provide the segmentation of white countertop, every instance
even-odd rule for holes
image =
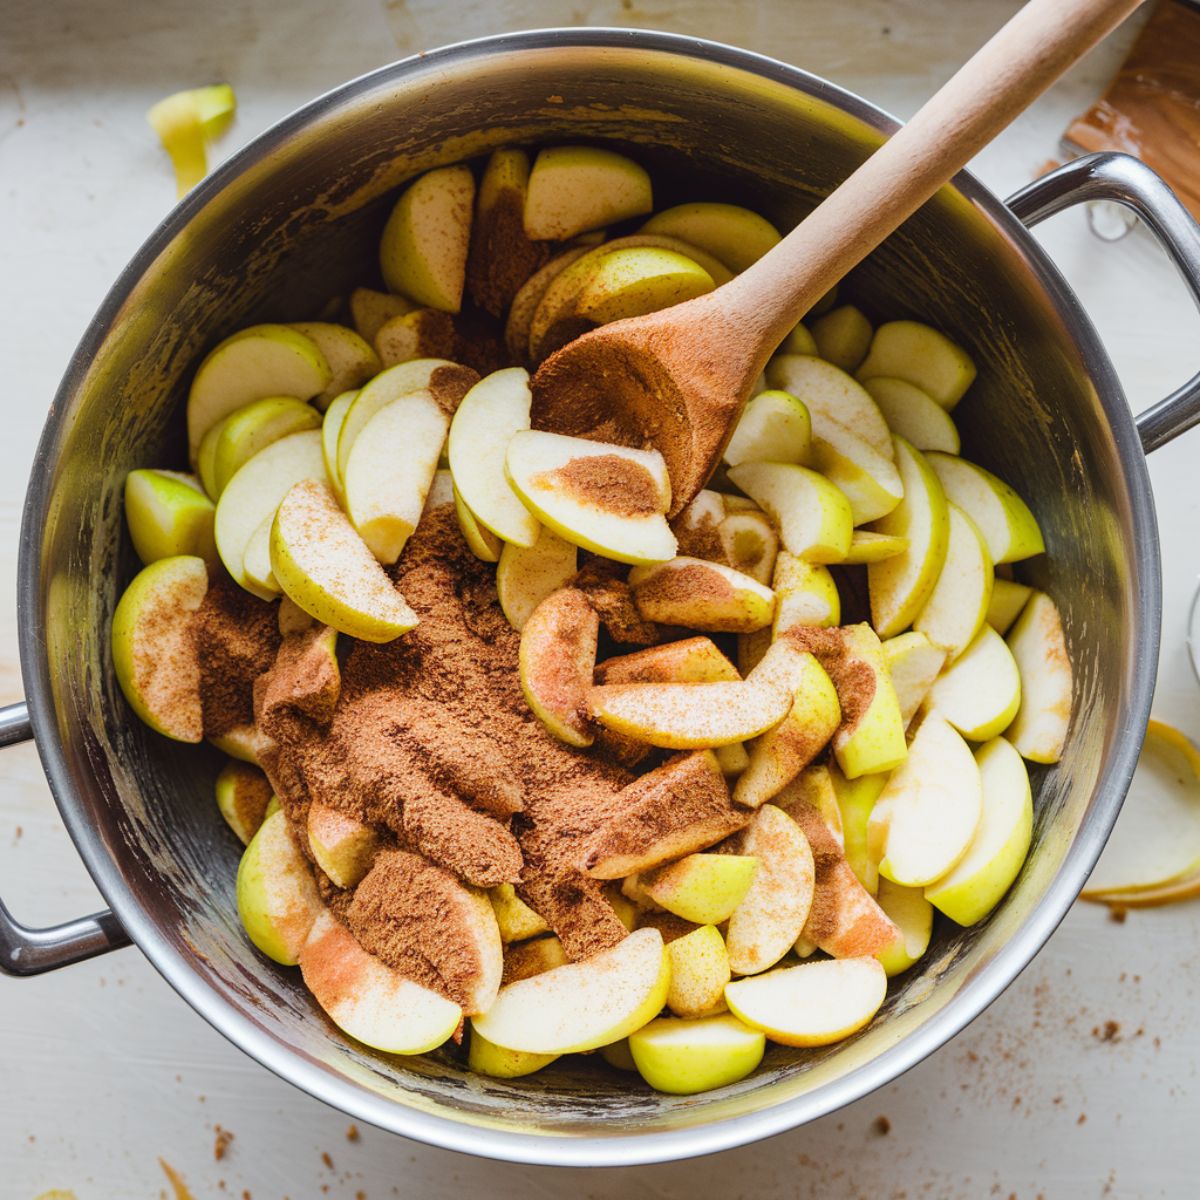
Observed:
[[[639,1197],[1171,1197],[1195,1195],[1200,1156],[1196,1111],[1200,1026],[1193,1016],[1200,966],[1195,903],[1110,921],[1104,910],[1078,904],[1044,952],[999,1002],[954,1042],[895,1084],[822,1121],[759,1145],[680,1165],[580,1174],[479,1162],[367,1129],[349,1142],[346,1119],[266,1073],[193,1014],[134,948],[34,980],[0,979],[0,1194],[26,1200],[49,1188],[73,1189],[81,1200],[124,1200],[170,1194],[160,1157],[180,1172],[194,1196],[309,1197]],[[222,78],[234,83],[242,106],[222,156],[314,94],[398,56],[467,37],[550,24],[618,24],[673,29],[737,43],[797,63],[906,117],[1016,6],[1013,0],[858,0],[679,0],[367,0],[267,2],[0,0],[0,340],[8,363],[0,444],[0,702],[21,697],[15,630],[15,562],[21,500],[43,416],[71,350],[113,278],[173,201],[172,174],[142,115],[167,92]],[[1096,322],[1136,408],[1156,401],[1200,365],[1200,320],[1164,258],[1144,235],[1106,246],[1093,239],[1079,210],[1038,231]],[[31,746],[7,750],[0,827],[0,893],[23,921],[47,924],[93,910],[99,900],[60,823]],[[1199,431],[1154,455],[1151,468],[1161,518],[1166,602],[1157,714],[1200,736],[1198,694],[1183,651],[1184,620],[1198,573]],[[1129,29],[1093,54],[978,159],[978,174],[1002,196],[1025,183],[1055,151],[1060,131],[1100,90],[1129,44]],[[214,1127],[234,1133],[224,1160],[214,1161]]]

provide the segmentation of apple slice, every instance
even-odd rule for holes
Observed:
[[[863,529],[855,529],[850,548],[844,561],[844,565],[863,565],[895,557],[907,550],[909,544],[907,538],[895,535],[874,532]]]
[[[964,856],[950,872],[924,888],[927,901],[957,923],[964,926],[976,924],[995,908],[1015,879],[1025,861],[1031,840],[1033,814],[1031,791],[1027,770],[1019,753],[1005,738],[995,738],[979,748],[975,755],[982,781],[983,807],[981,822]]]
[[[898,470],[890,457],[886,457],[852,431],[818,413],[814,417],[814,435],[812,447],[813,466],[840,490],[850,504],[854,525],[861,525],[884,516],[895,508],[904,495]]]
[[[638,1072],[649,1086],[660,1092],[679,1095],[691,1095],[726,1086],[750,1075],[762,1061],[766,1038],[728,1013],[691,1020],[658,1018],[629,1036],[629,1048]]]
[[[725,451],[724,461],[732,467],[744,462],[760,462],[769,461],[802,464],[808,463],[811,446],[811,420],[807,409],[802,401],[785,391],[771,389],[752,397],[743,410]]]
[[[435,473],[427,495],[423,515],[430,512],[439,507],[456,504],[455,491],[450,471],[446,469],[439,468]],[[479,531],[481,535],[485,533],[480,527]]]
[[[333,375],[326,360],[312,340],[284,325],[267,324],[250,327],[226,339],[213,349],[200,364],[189,391],[187,410],[189,457],[194,464],[204,434],[220,420],[253,401],[267,397],[286,396],[304,401],[322,393],[330,384]]]
[[[204,737],[200,691],[200,669],[193,634],[193,619],[208,590],[208,572],[204,560],[193,555],[163,558],[142,569],[123,593],[113,615],[111,638],[114,672],[124,695],[139,718],[156,731],[175,740],[197,743]]]
[[[245,552],[253,534],[277,509],[284,497],[296,483],[306,480],[325,480],[325,470],[320,431],[311,430],[290,435],[271,444],[248,461],[227,484],[216,507],[214,531],[217,548],[226,569],[240,586],[247,587],[248,582],[244,569]]]
[[[305,984],[323,1010],[342,1031],[363,1044],[390,1054],[415,1055],[435,1049],[454,1034],[462,1019],[462,1007],[433,991],[414,982],[363,949],[348,929],[325,910],[314,921],[298,958]]]
[[[738,975],[752,975],[768,970],[791,949],[807,921],[813,897],[815,873],[813,856],[807,840],[795,822],[776,806],[767,804],[757,810],[749,826],[731,841],[733,852],[759,858],[760,865],[743,900],[729,917],[726,940],[731,970]]]
[[[733,981],[726,989],[726,998],[732,1012],[749,1026],[763,1031],[770,1040],[791,1046],[810,1047],[826,1045],[845,1039],[869,1023],[881,1006],[886,994],[887,978],[882,966],[875,958],[861,957],[818,961],[779,969],[752,979]]]
[[[889,978],[906,971],[923,956],[928,948],[932,934],[934,910],[922,889],[905,887],[885,878],[880,878],[877,903],[897,928],[897,935],[892,944],[875,956],[880,962]]]
[[[358,393],[357,389],[341,393],[331,402],[325,412],[321,427],[323,456],[326,470],[327,480],[340,502],[344,504],[344,486],[338,463],[338,443],[343,422]]]
[[[856,373],[860,381],[880,377],[901,379],[921,389],[946,410],[952,410],[975,378],[976,368],[965,351],[943,334],[927,325],[913,321],[895,321],[880,325],[875,332],[867,357]]]
[[[322,424],[320,415],[311,405],[281,395],[254,401],[230,414],[206,434],[205,442],[211,437],[215,439],[211,451],[211,482],[217,499],[237,471],[262,449],[288,435],[316,428]],[[201,457],[207,459],[206,448],[202,442]]]
[[[954,662],[972,642],[985,620],[991,596],[994,568],[984,540],[977,527],[959,507],[949,502],[949,535],[944,563],[933,590],[912,623],[915,630],[926,634],[932,644],[946,651],[949,661]]]
[[[1020,674],[1022,690],[1020,707],[1007,732],[1007,736],[1024,758],[1037,763],[1053,764],[1061,757],[1070,724],[1073,690],[1073,676],[1060,614],[1054,602],[1044,593],[1034,591],[1007,639]]]
[[[505,951],[503,969],[503,984],[508,984],[533,977],[567,964],[566,954],[559,937],[551,935],[532,939],[508,946]]]
[[[309,807],[307,817],[307,838],[315,862],[337,887],[346,889],[355,887],[370,869],[380,845],[379,836],[375,829],[354,817],[326,804],[314,801]]]
[[[523,1077],[535,1073],[556,1060],[559,1056],[555,1054],[536,1054],[509,1050],[491,1043],[472,1028],[468,1050],[467,1065],[472,1072],[494,1078],[510,1079]]]
[[[791,554],[811,562],[827,563],[841,561],[849,550],[853,529],[853,519],[850,504],[840,490],[817,472],[792,464],[768,463],[744,463],[729,469],[728,475],[731,481],[754,500],[771,516],[778,527],[784,548]]]
[[[599,620],[583,593],[577,589],[564,587],[554,592],[540,603],[523,626],[519,652],[519,671],[522,690],[531,709],[551,734],[570,745],[587,747],[595,738],[588,719],[588,703],[596,655]]]
[[[539,525],[509,483],[505,473],[505,458],[512,435],[529,427],[531,398],[528,372],[518,367],[495,372],[481,380],[462,398],[451,425],[448,445],[449,463],[459,494],[476,519],[502,540],[527,549],[538,539]]]
[[[980,824],[982,809],[982,787],[979,769],[965,741],[944,719],[932,713],[922,721],[910,746],[907,759],[891,774],[871,813],[868,832],[871,849],[879,858],[879,874],[906,886],[924,886],[945,875],[963,858]]]
[[[649,212],[653,207],[651,179],[645,169],[622,154],[598,147],[569,145],[540,148],[530,175],[524,213],[525,234],[531,239],[565,241],[581,233]]]
[[[371,642],[390,642],[417,624],[417,617],[350,524],[327,485],[310,479],[293,486],[279,506],[271,533],[271,565],[276,578],[287,596],[315,619],[347,635]]]
[[[271,787],[262,770],[249,764],[233,760],[225,765],[217,776],[215,791],[218,810],[231,830],[244,845],[248,845],[268,814],[268,809],[273,800]]]
[[[910,631],[882,642],[884,660],[895,689],[901,712],[901,720],[905,728],[911,723],[945,664],[946,652],[934,646],[923,633]]]
[[[274,519],[273,513],[265,518],[248,541],[243,558],[242,568],[244,577],[243,586],[260,598],[265,599],[277,597],[281,590],[272,570],[270,560],[270,533]]]
[[[938,451],[954,455],[959,454],[961,447],[958,431],[948,412],[918,387],[901,379],[880,377],[866,380],[863,385],[875,401],[893,433],[900,435],[921,451]]]
[[[811,329],[818,356],[844,371],[852,373],[862,362],[866,356],[872,339],[873,328],[863,313],[853,305],[843,305],[820,316],[812,322]]]
[[[658,451],[645,451],[541,431],[524,430],[515,434],[509,442],[506,458],[507,478],[528,509],[544,524],[569,542],[618,561],[636,564],[667,561],[675,556],[676,542],[665,517],[670,505],[670,484],[664,461]]]
[[[773,586],[777,599],[776,611],[772,629],[775,638],[794,625],[837,626],[841,618],[840,598],[836,584],[826,567],[808,562],[782,550],[776,558],[773,580]]]
[[[479,523],[456,489],[452,489],[452,498],[460,531],[471,552],[481,561],[491,563],[498,563],[505,543],[487,528]],[[421,515],[430,509],[428,494]]]
[[[799,398],[807,407],[816,433],[819,417],[842,426],[870,445],[876,452],[889,460],[893,457],[892,435],[882,414],[869,393],[849,374],[819,357],[791,354],[778,354],[767,364],[766,375],[769,386],[781,389]]]
[[[669,940],[666,945],[666,954],[670,969],[670,982],[666,1003],[668,1009],[677,1017],[692,1018],[712,1015],[725,1010],[724,989],[731,977],[728,954],[721,933],[712,925],[704,925],[680,937]]]
[[[347,514],[363,541],[382,564],[395,563],[420,519],[449,426],[447,415],[429,388],[403,395],[378,410],[361,430],[350,451],[343,476]]]
[[[813,655],[806,653],[799,657],[792,704],[783,720],[757,738],[749,746],[749,762],[738,779],[733,792],[734,801],[748,808],[758,808],[785,788],[823,749],[838,728],[841,718],[841,710],[834,684]]]
[[[572,963],[502,987],[490,1010],[472,1019],[472,1026],[491,1042],[509,1049],[548,1054],[577,1053],[624,1038],[655,1016],[664,1005],[669,985],[669,969],[660,932],[646,927],[628,935],[622,942],[579,963]]]
[[[496,576],[497,589],[502,612],[515,630],[522,631],[534,611],[550,594],[564,587],[577,571],[578,548],[544,527],[538,526],[534,543],[527,549],[505,542],[500,552]]]
[[[373,346],[375,338],[379,331],[389,320],[412,311],[419,306],[403,297],[363,287],[353,289],[349,299],[349,306],[354,329],[365,342]]]
[[[502,942],[507,946],[511,942],[523,941],[549,932],[549,926],[543,918],[520,899],[511,883],[503,883],[489,890],[489,898],[495,915]]]
[[[607,660],[596,667],[595,680],[599,684],[648,683],[662,682],[687,683],[734,682],[741,680],[737,669],[708,637],[694,637],[653,647]]]
[[[948,500],[958,505],[974,521],[985,541],[994,563],[1014,562],[1042,553],[1045,548],[1041,531],[1030,509],[1013,488],[980,466],[954,455],[931,452],[928,461],[939,477]]]
[[[815,357],[819,356],[815,340],[811,332],[802,322],[798,322],[779,346],[777,351],[779,355],[789,354]]]
[[[888,774],[867,775],[848,781],[834,762],[828,768],[834,793],[841,817],[843,844],[848,864],[868,892],[874,896],[879,886],[878,859],[870,844],[869,821],[876,802],[888,780]]]
[[[276,744],[254,724],[238,725],[223,734],[210,737],[209,741],[218,750],[241,762],[261,766],[264,754]]]
[[[404,191],[394,207],[385,226],[380,243],[380,262],[386,287],[430,308],[452,313],[460,312],[464,287],[475,187],[473,176],[469,167],[459,165],[439,168],[423,174]]]
[[[529,355],[531,325],[535,314],[553,281],[572,264],[590,253],[590,248],[578,245],[560,253],[539,269],[524,282],[511,302],[505,326],[505,344],[512,359],[525,362]]]
[[[728,565],[766,586],[771,580],[779,547],[779,539],[770,521],[763,512],[755,511],[733,511],[721,521],[717,531]]]
[[[727,920],[744,898],[752,883],[760,861],[754,856],[711,853],[693,853],[667,865],[639,876],[639,884],[649,898],[669,912],[700,925],[718,925]]]
[[[1020,614],[1033,590],[1030,586],[997,575],[994,582],[986,620],[988,624],[1002,636],[1007,633]]]
[[[1021,680],[1015,659],[1004,639],[989,626],[985,624],[965,652],[947,668],[932,686],[925,701],[926,707],[944,717],[969,741],[986,742],[996,737],[1008,727],[1019,708],[1021,699]]]
[[[575,306],[575,315],[598,325],[661,310],[712,291],[715,285],[711,276],[693,260],[675,251],[649,247],[618,249],[601,257],[579,293]]]
[[[309,865],[294,840],[287,817],[281,809],[265,819],[243,854],[237,872],[236,890],[238,911],[249,939],[261,952],[282,965],[294,965],[298,962],[309,933],[323,908]]]
[[[737,205],[709,202],[691,202],[672,207],[654,215],[642,227],[641,232],[662,234],[675,237],[694,244],[712,254],[734,273],[741,273],[780,241],[780,233],[770,222],[753,211]]]
[[[346,391],[359,388],[383,368],[371,343],[353,330],[343,325],[325,322],[294,322],[290,327],[311,339],[324,356],[332,373],[331,382],[311,402],[323,412],[335,398]]]
[[[794,818],[804,831],[808,824],[793,814],[800,808],[811,809],[824,828],[827,835],[840,850],[844,851],[845,846],[843,821],[832,776],[837,769],[835,762],[811,765],[803,770],[786,789],[786,797],[775,804]]]
[[[339,478],[344,481],[350,455],[360,432],[379,411],[397,399],[414,392],[428,390],[446,415],[452,415],[462,398],[478,379],[478,375],[470,369],[441,358],[426,358],[405,362],[384,370],[361,389],[344,417],[338,439],[337,461]]]
[[[676,557],[669,562],[636,568],[630,573],[628,582],[639,611],[644,619],[661,624],[676,625],[707,632],[751,632],[769,625],[774,615],[775,599],[774,592],[747,575],[721,564],[688,557]]]
[[[200,557],[215,564],[217,558],[213,530],[215,508],[194,476],[166,470],[142,469],[131,471],[126,477],[124,492],[125,516],[134,548],[142,562],[147,565],[161,559],[183,555]]]
[[[867,567],[872,623],[880,637],[892,637],[910,626],[931,595],[944,565],[949,538],[949,517],[947,501],[939,479],[923,455],[902,438],[896,437],[896,459],[905,496],[898,506],[875,524],[872,531],[907,538],[907,551]]]

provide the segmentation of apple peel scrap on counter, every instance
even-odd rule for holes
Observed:
[[[112,628],[115,677],[135,713],[160,736],[212,744],[229,756],[213,784],[245,935],[270,962],[297,967],[332,1030],[391,1055],[442,1051],[477,1074],[516,1081],[573,1054],[678,1096],[724,1087],[753,1073],[771,1047],[818,1047],[856,1034],[884,1006],[889,978],[910,970],[951,927],[985,920],[1020,875],[1032,839],[1034,798],[1026,763],[1055,764],[1069,739],[1073,685],[1067,620],[1049,595],[1015,578],[1013,564],[1046,550],[1033,510],[1000,476],[961,457],[955,406],[983,404],[969,353],[941,331],[910,319],[873,324],[870,296],[828,296],[787,335],[741,415],[712,479],[674,519],[668,468],[657,448],[534,428],[530,373],[557,347],[598,325],[657,310],[718,288],[780,241],[772,222],[738,205],[697,200],[654,212],[654,180],[638,162],[608,147],[498,149],[485,164],[447,163],[407,181],[396,198],[363,285],[289,324],[265,318],[215,343],[193,371],[184,415],[188,461],[129,471],[123,499],[133,549],[143,565],[117,604]],[[1152,721],[1139,780],[1085,897],[1134,907],[1200,893],[1199,755],[1182,735]],[[173,95],[150,113],[186,186],[204,174],[204,144],[233,113],[229,88]],[[549,805],[521,772],[545,758],[588,786]],[[486,682],[440,694],[434,677],[487,645]],[[505,747],[484,733],[492,712],[461,713],[473,690],[510,719]],[[360,747],[402,762],[353,776]],[[1186,764],[1187,786],[1162,786],[1161,756]],[[304,772],[342,762],[335,788]],[[397,683],[410,650],[419,682]],[[392,707],[368,704],[381,677]]]

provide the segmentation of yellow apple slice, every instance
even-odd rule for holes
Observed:
[[[310,405],[289,397],[279,396],[254,401],[227,416],[205,438],[216,435],[211,451],[211,481],[217,498],[240,468],[264,448],[288,435],[317,428],[322,423],[320,414]]]
[[[872,623],[880,637],[892,637],[910,626],[932,593],[944,565],[949,538],[949,517],[947,501],[939,479],[923,455],[899,436],[896,440],[896,459],[905,495],[899,505],[874,525],[872,531],[907,538],[909,545],[904,553],[867,565]]]
[[[780,241],[780,234],[772,224],[755,212],[737,205],[709,202],[691,202],[672,207],[654,215],[642,227],[641,232],[669,235],[690,242],[714,255],[736,274],[742,272]]]
[[[985,541],[994,563],[1014,562],[1042,553],[1045,547],[1041,531],[1030,509],[1013,488],[980,466],[954,455],[931,452],[927,459],[939,477],[948,500],[956,504],[974,521]]]
[[[243,577],[242,585],[261,599],[271,599],[278,595],[281,590],[271,567],[270,556],[270,534],[274,519],[274,513],[270,513],[261,523],[247,543],[242,563]]]
[[[976,368],[965,351],[943,334],[927,325],[913,321],[895,321],[880,325],[875,332],[867,357],[855,373],[860,381],[880,377],[901,379],[921,389],[946,410],[952,410],[975,378]]]
[[[337,457],[339,478],[344,482],[350,455],[360,432],[379,411],[396,400],[411,393],[428,390],[447,416],[454,412],[461,399],[478,378],[476,372],[444,359],[424,358],[399,364],[383,371],[362,388],[344,416],[338,439]]]
[[[345,392],[359,388],[383,368],[371,344],[358,333],[343,325],[326,322],[295,322],[291,327],[312,340],[326,359],[332,374],[331,383],[311,401],[319,410],[326,410],[334,399]]]
[[[592,744],[594,735],[588,716],[589,697],[595,664],[599,619],[581,591],[565,587],[554,592],[541,602],[527,620],[522,631],[519,652],[519,675],[523,693],[530,708],[552,735],[571,745],[583,747]]]
[[[386,287],[426,307],[452,313],[461,311],[475,191],[474,178],[469,167],[459,165],[439,168],[425,173],[407,187],[396,203],[385,226],[380,243],[380,263]]]
[[[577,1053],[624,1038],[655,1016],[664,1005],[669,985],[669,971],[661,933],[648,927],[629,934],[620,944],[580,962],[568,964],[502,987],[490,1010],[472,1019],[473,1031],[477,1029],[493,1044],[514,1050],[547,1054]]]
[[[236,892],[239,915],[249,939],[261,952],[282,965],[294,965],[298,962],[309,933],[323,908],[310,867],[295,841],[285,814],[278,810],[265,820],[243,853],[237,873]]]
[[[227,484],[216,507],[214,530],[217,548],[226,569],[240,586],[249,587],[244,567],[245,553],[253,534],[277,509],[284,497],[296,483],[306,480],[325,480],[325,470],[320,431],[311,430],[289,435],[269,445],[246,463]]]
[[[331,402],[325,412],[321,425],[322,447],[327,479],[340,503],[344,503],[344,486],[338,463],[338,445],[342,425],[349,410],[358,394],[357,389],[341,393]]]
[[[867,564],[895,557],[908,549],[908,539],[900,536],[878,533],[862,529],[855,529],[850,548],[844,561],[845,565]]]
[[[874,896],[879,888],[878,859],[870,844],[869,822],[874,806],[888,779],[888,774],[867,775],[848,781],[834,762],[828,768],[841,819],[844,848],[848,864],[868,892]]]
[[[639,883],[649,898],[669,912],[700,925],[718,925],[727,920],[744,898],[753,880],[760,861],[754,856],[708,853],[695,853],[639,876]]]
[[[653,206],[651,180],[644,168],[623,155],[599,147],[569,146],[543,147],[538,153],[530,175],[524,213],[524,230],[530,239],[565,241],[581,233],[649,212]]]
[[[744,462],[774,461],[804,465],[808,464],[811,447],[811,421],[807,408],[798,398],[785,391],[770,389],[752,397],[743,410],[724,453],[724,461],[732,467]]]
[[[352,292],[349,300],[352,322],[356,331],[365,342],[372,346],[379,331],[391,319],[414,311],[418,306],[403,297],[360,287]]]
[[[461,1006],[410,980],[363,949],[347,928],[325,910],[316,918],[298,959],[306,986],[334,1024],[355,1040],[388,1054],[415,1055],[434,1049],[453,1035],[463,1017]]]
[[[280,504],[272,527],[270,548],[272,569],[283,591],[306,613],[341,632],[368,642],[389,642],[415,626],[419,620],[351,525],[326,484],[309,479],[295,485]]]
[[[326,804],[315,801],[309,805],[306,830],[309,844],[315,862],[338,888],[354,888],[369,871],[380,846],[379,835],[375,829],[347,813]]]
[[[812,446],[812,465],[840,490],[850,504],[854,525],[862,525],[882,517],[893,510],[903,497],[903,489],[898,470],[890,457],[885,457],[853,432],[818,413],[814,418],[814,436]]]
[[[497,591],[502,611],[514,629],[522,631],[537,606],[552,593],[565,586],[577,571],[578,548],[546,528],[538,525],[536,540],[528,549],[506,542],[500,552],[496,576]]]
[[[571,265],[591,252],[588,247],[577,245],[554,257],[526,280],[515,296],[509,308],[505,328],[505,344],[512,359],[525,362],[529,356],[530,335],[533,318],[551,284]]]
[[[263,772],[253,765],[235,760],[226,763],[218,775],[215,786],[215,794],[218,809],[226,823],[243,845],[248,845],[268,814],[268,809],[273,799],[271,786]]]
[[[884,660],[895,689],[901,712],[901,720],[905,728],[911,723],[945,664],[946,652],[934,646],[923,633],[910,631],[882,642]]]
[[[745,896],[728,920],[726,942],[731,970],[738,975],[757,975],[777,963],[792,947],[804,928],[813,898],[815,876],[814,861],[807,839],[793,820],[774,805],[767,804],[757,810],[749,826],[730,842],[734,852],[759,858],[759,866]]]
[[[775,638],[794,625],[836,626],[840,623],[841,615],[840,599],[836,584],[827,568],[821,565],[807,562],[785,551],[781,551],[776,559],[772,585],[778,599],[772,628]]]
[[[908,757],[890,776],[871,812],[868,830],[870,847],[879,859],[879,874],[906,886],[924,886],[946,875],[964,856],[980,824],[983,802],[980,770],[963,738],[942,718],[932,713],[922,721],[910,746]]]
[[[424,388],[395,399],[377,411],[363,427],[351,448],[344,474],[345,509],[359,535],[380,562],[394,564],[420,520],[449,426],[449,418],[431,391]]]
[[[472,554],[481,561],[491,563],[498,563],[505,543],[487,528],[479,523],[456,489],[451,484],[452,498],[460,531]],[[431,508],[428,494],[422,514]],[[442,472],[436,472],[434,479],[436,483],[436,476]],[[433,486],[431,482],[430,495]]]
[[[779,547],[779,539],[766,514],[756,511],[733,511],[721,521],[717,530],[728,564],[764,585],[771,581]]]
[[[512,942],[523,941],[549,932],[549,927],[545,920],[518,897],[512,884],[506,883],[491,889],[489,895],[502,941],[505,945]]]
[[[951,501],[948,505],[949,533],[945,558],[935,586],[913,622],[913,629],[926,634],[932,644],[946,651],[949,662],[953,663],[971,643],[985,622],[994,578],[994,568],[984,540],[974,522]]]
[[[903,437],[921,451],[938,451],[954,455],[959,454],[961,447],[958,431],[949,413],[918,387],[901,379],[879,377],[866,380],[863,385],[875,401],[892,432]]]
[[[747,575],[718,563],[682,556],[665,563],[634,568],[628,579],[636,605],[643,618],[656,623],[681,626],[706,632],[751,632],[769,625],[774,615],[775,599],[774,592]]]
[[[987,614],[987,623],[1002,636],[1006,635],[1022,611],[1033,589],[1027,585],[997,575],[993,584],[992,595]]]
[[[439,507],[456,504],[455,493],[451,473],[445,469],[439,469],[435,473],[426,498],[423,514],[428,513]],[[487,532],[477,526],[481,536]]]
[[[765,1049],[765,1037],[760,1031],[752,1030],[730,1014],[722,1014],[689,1020],[658,1018],[629,1036],[629,1046],[636,1069],[646,1083],[657,1091],[679,1095],[690,1095],[726,1086],[750,1075],[760,1065]]]
[[[712,277],[690,258],[673,251],[647,247],[618,250],[603,256],[579,293],[575,308],[576,315],[597,324],[604,324],[661,310],[712,291],[715,285]]]
[[[159,559],[142,570],[127,587],[115,609],[111,632],[113,665],[121,690],[139,718],[159,733],[176,740],[195,743],[202,741],[203,725],[200,692],[200,668],[192,632],[194,616],[208,591],[208,573],[204,560],[195,556],[177,556]]]
[[[505,457],[513,434],[529,428],[531,398],[528,372],[521,368],[510,368],[492,373],[473,386],[462,399],[451,423],[448,446],[449,463],[459,493],[475,518],[503,541],[524,548],[532,547],[538,537],[539,525],[510,484],[505,473]]]
[[[532,514],[566,541],[618,561],[636,564],[667,561],[675,556],[676,540],[665,518],[670,505],[670,484],[664,461],[658,451],[645,451],[541,431],[524,430],[515,434],[509,442],[506,458],[507,478]]]
[[[880,962],[889,978],[906,971],[926,953],[932,936],[934,909],[921,888],[905,887],[881,877],[876,899],[880,907],[898,929],[898,935],[892,944],[875,956]]]
[[[778,355],[790,354],[814,357],[818,356],[817,346],[812,334],[806,325],[800,321],[790,332],[778,348]]]
[[[147,565],[161,559],[183,555],[200,557],[215,564],[217,558],[213,530],[215,508],[194,476],[166,470],[142,469],[129,472],[126,478],[124,492],[125,516],[134,548],[142,562]]]
[[[305,401],[321,393],[329,386],[332,376],[329,365],[313,341],[285,325],[265,324],[250,327],[226,339],[211,351],[201,363],[191,384],[187,405],[189,457],[195,463],[201,440],[214,424],[253,401],[269,397],[286,396]]]
[[[754,978],[734,981],[726,989],[726,999],[732,1012],[745,1023],[764,1032],[770,1040],[792,1046],[809,1047],[827,1045],[847,1038],[870,1022],[886,996],[886,976],[883,966],[874,958],[862,957],[826,960],[782,968]]]
[[[208,739],[213,746],[220,751],[241,762],[261,766],[264,753],[271,749],[275,743],[253,724],[237,726],[225,733]]]
[[[519,1078],[535,1073],[556,1060],[559,1056],[555,1054],[538,1054],[509,1050],[491,1043],[473,1028],[470,1037],[467,1062],[469,1069],[475,1073],[502,1079]]]
[[[843,370],[819,357],[791,354],[778,354],[767,365],[766,376],[769,386],[781,389],[797,397],[806,405],[813,422],[814,432],[819,433],[819,418],[840,425],[864,441],[889,462],[893,457],[892,435],[874,400],[861,384]]]
[[[1034,591],[1007,639],[1020,673],[1022,691],[1020,707],[1007,732],[1008,738],[1026,760],[1049,765],[1058,761],[1065,745],[1071,716],[1073,689],[1073,676],[1060,614],[1054,602],[1044,593]]]
[[[672,939],[665,944],[670,971],[670,982],[666,1003],[667,1008],[677,1017],[688,1018],[707,1016],[724,1010],[724,988],[731,978],[728,954],[721,933],[713,925],[703,925],[680,937]]]
[[[1021,699],[1021,681],[1016,662],[1008,646],[996,631],[985,624],[965,652],[947,668],[931,687],[925,703],[928,709],[939,713],[970,741],[986,742],[996,737],[1009,726],[1019,707]]]
[[[839,489],[815,471],[792,464],[768,463],[744,463],[728,470],[730,480],[764,509],[779,527],[782,544],[789,553],[810,562],[824,563],[841,561],[849,550],[853,529],[851,506]]]
[[[872,338],[873,328],[863,313],[853,305],[842,305],[812,320],[811,331],[818,355],[840,369],[852,374],[866,357]]]
[[[1025,862],[1031,839],[1033,814],[1030,784],[1025,763],[1012,745],[1003,738],[995,738],[975,751],[983,788],[982,819],[965,855],[950,872],[924,888],[926,900],[961,926],[974,925],[988,915],[1005,895]]]

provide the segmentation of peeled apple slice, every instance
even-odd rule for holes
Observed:
[[[1200,752],[1186,736],[1172,726],[1151,719],[1134,778],[1113,833],[1082,894],[1085,899],[1124,903],[1142,893],[1173,887],[1200,873]]]

